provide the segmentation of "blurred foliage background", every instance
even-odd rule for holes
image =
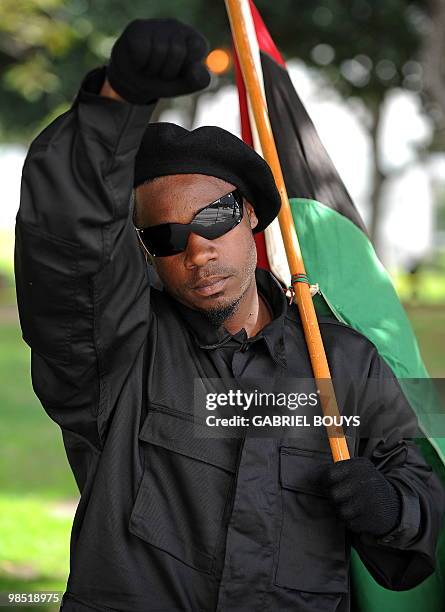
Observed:
[[[378,251],[380,247],[382,196],[386,183],[402,170],[384,165],[379,143],[382,127],[382,110],[391,91],[408,91],[418,98],[422,113],[430,128],[431,137],[414,148],[407,164],[416,164],[442,154],[445,142],[445,1],[363,0],[257,0],[256,5],[286,59],[297,58],[324,78],[351,109],[358,110],[372,142],[372,170],[368,228]],[[12,258],[13,234],[2,231],[0,249],[0,378],[1,386],[0,447],[0,591],[64,590],[68,571],[69,533],[78,493],[65,456],[59,430],[44,413],[32,391],[29,368],[29,352],[21,337],[16,314]],[[113,43],[127,22],[137,17],[175,17],[193,25],[207,36],[212,48],[230,48],[230,33],[223,1],[195,0],[134,0],[125,3],[119,0],[0,0],[0,144],[28,144],[34,135],[55,117],[70,107],[85,72],[106,62]],[[433,376],[444,376],[445,314],[444,246],[445,220],[445,188],[443,183],[434,185],[436,234],[441,237],[430,255],[394,277],[416,332],[426,364]],[[157,113],[179,106],[193,126],[198,95],[161,101]],[[213,77],[209,90],[213,94],[234,80],[231,70]]]

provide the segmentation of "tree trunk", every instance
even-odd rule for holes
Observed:
[[[383,187],[386,177],[380,166],[379,151],[379,135],[381,116],[381,110],[382,104],[377,103],[371,110],[372,116],[372,122],[371,133],[373,156],[373,175],[371,197],[371,211],[369,227],[370,238],[378,255],[380,255],[381,248],[380,239],[380,221],[382,205],[382,195]]]
[[[432,148],[441,151],[445,143],[445,4],[444,0],[429,0],[428,5],[429,19],[429,28],[423,37],[420,57],[423,69],[424,89],[424,102],[434,113],[435,117],[436,129]]]
[[[200,95],[199,94],[195,94],[190,97],[188,107],[187,109],[188,129],[193,129],[196,117],[199,99]]]

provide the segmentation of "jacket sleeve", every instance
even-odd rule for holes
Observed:
[[[31,373],[33,388],[49,416],[65,430],[76,433],[100,451],[104,441],[106,424],[118,393],[146,337],[150,320],[148,271],[132,222],[132,196],[134,159],[155,104],[140,106],[114,100],[98,95],[106,73],[103,66],[88,73],[70,110],[57,118],[32,141],[23,167],[20,206],[16,217],[15,260],[16,289],[22,336],[31,349]]]
[[[366,567],[379,584],[392,590],[404,590],[413,588],[434,572],[436,564],[436,549],[445,509],[445,491],[438,477],[424,459],[414,439],[422,435],[416,418],[398,382],[388,365],[374,351],[367,385],[362,398],[363,405],[362,420],[366,437],[360,438],[358,454],[369,458],[374,464],[397,489],[401,499],[401,512],[399,522],[392,531],[382,536],[367,534],[354,535],[352,543]]]

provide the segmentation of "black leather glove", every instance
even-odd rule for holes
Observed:
[[[126,101],[136,104],[145,104],[162,97],[172,97],[187,94],[203,89],[209,84],[210,75],[202,61],[208,53],[208,42],[197,30],[175,19],[137,19],[129,23],[112,48],[110,60],[107,69],[107,77],[113,89]]]
[[[336,462],[328,466],[321,476],[322,484],[335,506],[336,511],[340,519],[344,521],[349,529],[356,533],[366,532],[378,536],[383,535],[391,531],[399,523],[402,503],[398,491],[373,464],[367,457],[355,457],[350,459]]]

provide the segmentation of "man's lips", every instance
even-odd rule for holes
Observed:
[[[207,296],[222,291],[228,278],[228,277],[215,276],[213,277],[208,277],[203,279],[192,288],[193,290],[201,295]]]

